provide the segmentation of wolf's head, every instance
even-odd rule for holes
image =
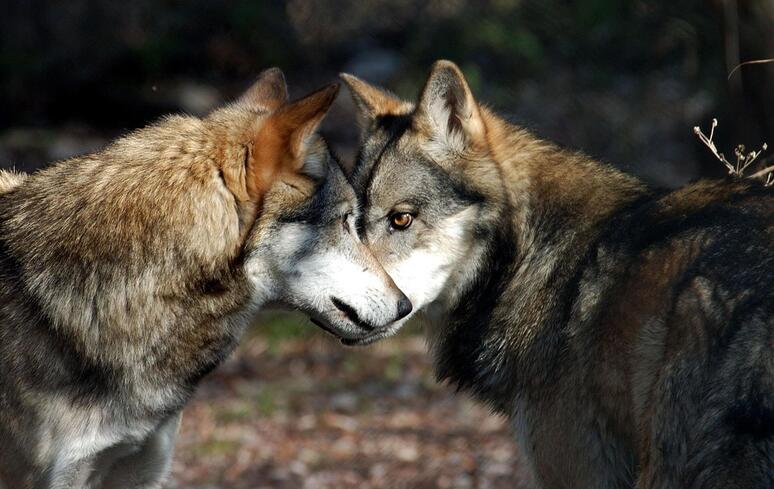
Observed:
[[[300,309],[346,343],[368,336],[407,315],[412,305],[357,236],[355,226],[359,213],[355,194],[323,139],[315,132],[337,94],[338,85],[331,85],[289,104],[284,78],[279,70],[268,70],[236,103],[210,114],[209,121],[213,128],[222,132],[220,139],[228,141],[222,151],[233,164],[221,165],[222,177],[236,199],[240,220],[245,232],[244,265],[258,303],[276,303]]]
[[[411,104],[350,75],[342,75],[354,98],[362,128],[361,148],[352,177],[353,184],[365,204],[363,218],[359,225],[368,245],[385,268],[413,303],[415,311],[449,303],[469,284],[483,253],[482,235],[496,225],[492,203],[503,200],[502,182],[488,144],[483,111],[476,102],[460,70],[451,62],[439,61],[434,66],[417,103]],[[369,342],[388,335],[400,328],[401,322],[362,342]]]

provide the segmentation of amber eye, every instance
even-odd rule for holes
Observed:
[[[404,230],[408,228],[412,224],[414,217],[410,213],[400,212],[399,213],[395,213],[390,216],[390,224],[393,229],[398,230]]]

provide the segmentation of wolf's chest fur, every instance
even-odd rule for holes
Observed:
[[[49,399],[47,408],[51,413],[53,422],[40,426],[41,431],[50,431],[40,438],[52,440],[44,449],[45,459],[56,460],[64,466],[93,457],[107,448],[122,444],[138,443],[150,433],[160,422],[155,416],[128,416],[120,409],[110,410],[98,405],[72,410],[66,399]]]
[[[73,288],[56,287],[51,295],[40,295],[29,288],[25,272],[0,238],[0,340],[0,363],[3,373],[0,379],[0,428],[6,436],[6,448],[25,455],[18,465],[47,467],[52,473],[69,470],[73,466],[96,456],[109,447],[138,444],[163,421],[183,407],[198,380],[221,361],[233,348],[249,314],[237,308],[246,304],[246,298],[240,288],[231,286],[212,297],[207,293],[197,297],[205,307],[221,307],[225,317],[213,319],[203,310],[173,296],[159,298],[162,303],[131,311],[120,310],[113,316],[93,317],[87,308],[76,316],[82,322],[58,323],[51,316],[70,313],[61,304],[76,308],[83,299]],[[110,290],[101,290],[90,299],[100,302]]]

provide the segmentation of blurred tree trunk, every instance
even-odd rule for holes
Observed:
[[[755,64],[743,66],[736,71],[728,82],[736,122],[738,142],[742,142],[750,146],[757,146],[765,141],[774,146],[774,62],[766,64]],[[774,58],[774,0],[722,0],[727,70],[729,74],[738,64],[747,61]]]

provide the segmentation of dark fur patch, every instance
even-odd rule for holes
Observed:
[[[478,277],[462,295],[462,300],[450,314],[451,319],[446,332],[442,334],[441,342],[436,353],[436,376],[438,380],[447,380],[461,389],[470,389],[479,397],[501,410],[506,407],[501,404],[510,386],[499,384],[499,378],[492,375],[495,365],[513,363],[509,351],[493,352],[487,349],[486,340],[496,333],[498,326],[495,322],[494,313],[506,288],[512,279],[517,262],[515,238],[512,228],[501,225],[493,236],[483,236],[485,230],[479,229],[479,239],[488,239],[491,244]],[[510,222],[509,218],[505,217],[502,222]]]
[[[748,436],[758,441],[766,439],[774,439],[774,409],[769,395],[768,403],[765,396],[759,394],[751,397],[747,397],[737,400],[731,407],[726,417],[726,422],[735,434],[744,436]]]

